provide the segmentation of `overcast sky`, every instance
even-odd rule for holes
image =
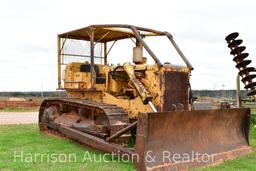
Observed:
[[[40,91],[43,86],[43,90],[55,90],[57,86],[57,52],[56,48],[57,40],[57,34],[93,24],[131,24],[170,32],[174,37],[176,41],[195,69],[192,73],[191,83],[193,89],[234,89],[237,70],[228,49],[224,39],[227,34],[236,31],[240,33],[240,38],[244,40],[243,45],[247,47],[246,52],[250,53],[249,58],[254,62],[250,65],[255,67],[256,61],[256,33],[255,31],[256,1],[250,0],[216,0],[212,1],[200,0],[186,1],[184,0],[146,1],[132,0],[126,1],[102,0],[82,1],[76,0],[69,1],[59,0],[0,0],[0,29],[1,33],[0,40],[0,91]]]

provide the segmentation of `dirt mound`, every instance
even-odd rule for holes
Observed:
[[[0,109],[9,108],[35,108],[40,106],[41,102],[42,101],[14,101],[4,100],[0,100]]]

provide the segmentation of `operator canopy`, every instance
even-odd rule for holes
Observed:
[[[164,35],[164,32],[159,31],[146,28],[139,27],[130,25],[92,25],[87,27],[75,30],[58,35],[62,38],[76,39],[89,41],[90,39],[90,33],[93,29],[94,33],[94,41],[103,43],[106,42],[117,40],[129,38],[133,38],[136,36],[135,35],[131,29],[135,28],[139,31],[141,36],[143,37],[148,36],[159,36]]]

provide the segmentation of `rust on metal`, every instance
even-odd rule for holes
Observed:
[[[249,53],[244,53],[240,54],[234,57],[233,61],[238,62],[248,57],[249,55]]]
[[[175,49],[186,64],[189,69],[192,70],[194,69],[192,65],[189,61],[185,56],[178,46],[174,39],[173,40],[173,36],[170,34],[171,33],[165,32],[166,35],[171,42]]]
[[[248,137],[250,120],[250,109],[241,108],[239,109],[230,109],[208,110],[189,111],[156,113],[140,114],[138,120],[137,134],[136,151],[143,160],[137,163],[138,170],[170,170],[176,168],[185,168],[213,164],[220,160],[224,160],[238,156],[247,154],[253,150],[249,146],[249,141]],[[188,154],[190,160],[186,162],[178,161],[170,161],[166,158],[166,154],[171,157],[178,153],[179,154]],[[213,160],[205,163],[196,162],[200,160],[193,157],[193,153],[207,154],[213,156]],[[150,157],[154,157],[154,161],[150,161],[146,159],[146,154],[150,154]]]
[[[239,75],[244,75],[250,72],[255,71],[255,68],[253,67],[247,67],[245,68],[240,71],[239,70]]]
[[[240,46],[238,47],[237,47],[231,50],[230,54],[234,55],[238,53],[242,53],[246,48],[245,46]]]
[[[239,33],[235,32],[230,34],[224,39],[228,42],[231,41],[235,39],[239,36]]]
[[[47,119],[61,124],[66,125],[73,127],[79,127],[82,129],[86,129],[90,131],[99,131],[99,129],[105,130],[107,129],[106,133],[110,135],[114,134],[121,129],[125,128],[129,123],[127,113],[124,112],[122,108],[113,105],[101,103],[88,100],[76,99],[53,99],[49,100],[46,100],[42,103],[39,114],[39,125],[43,125],[46,123],[43,119],[45,116],[49,118]],[[66,110],[75,112],[74,115],[60,112],[61,107],[66,106]],[[81,114],[84,116],[79,118],[77,109],[81,109],[85,111]],[[57,116],[55,117],[49,117],[49,114]],[[96,125],[102,126],[96,130]],[[48,114],[45,113],[45,109],[48,113]],[[84,123],[87,122],[88,126]],[[52,109],[54,106],[54,112]],[[47,110],[50,110],[49,113]]]
[[[118,138],[125,133],[126,133],[131,130],[131,129],[136,128],[137,124],[137,121],[134,122],[128,126],[123,129],[119,131],[113,135],[106,139],[109,143],[110,142],[117,138]]]
[[[250,60],[243,60],[243,61],[238,63],[236,66],[236,68],[246,67],[248,65],[253,61]]]
[[[173,108],[173,106],[177,106],[179,104],[183,104],[184,106],[184,110],[188,110],[188,93],[189,79],[189,75],[188,73],[176,72],[166,71],[163,76],[163,78],[165,83],[164,87],[165,87],[163,94],[163,106],[162,111],[171,111]]]
[[[238,46],[241,45],[242,41],[241,39],[236,39],[239,35],[239,33],[235,32],[230,34],[226,37],[226,39],[228,46],[231,50],[230,54],[234,55],[233,61],[234,61],[237,63],[236,68],[240,69],[238,74],[242,77],[241,81],[245,84],[245,87],[248,91],[247,95],[249,96],[253,96],[254,100],[256,99],[256,86],[253,81],[254,78],[256,78],[256,76],[255,74],[251,74],[251,72],[255,72],[256,70],[254,67],[248,67],[248,65],[253,61],[249,60],[243,60],[249,56],[249,54],[247,53],[241,53],[247,48],[244,46]]]
[[[238,46],[244,41],[240,39],[236,39],[238,40],[235,40],[228,45],[229,48],[233,47]]]
[[[170,33],[136,26],[118,24],[120,25],[93,25],[58,35],[58,87],[67,91],[68,98],[47,99],[41,105],[39,115],[39,122],[40,130],[64,136],[103,151],[120,155],[124,154],[136,163],[136,167],[138,171],[151,170],[181,170],[193,167],[207,166],[250,153],[252,150],[249,144],[250,110],[245,108],[231,109],[227,103],[223,103],[221,110],[190,110],[191,99],[190,73],[194,68],[178,46]],[[246,48],[240,45],[244,42],[240,39],[235,40],[240,34],[233,33],[226,37],[227,42],[239,70],[239,75],[249,91],[248,95],[256,95],[256,84],[251,80],[256,76],[250,73],[256,70],[252,67],[247,67],[252,61],[243,59],[248,58],[248,53],[242,53]],[[187,66],[177,66],[168,61],[162,62],[143,39],[148,36],[167,36],[172,45]],[[133,50],[133,64],[113,65],[108,64],[108,55],[116,42],[123,39],[131,39],[136,46]],[[67,39],[84,40],[91,44],[87,49],[91,53],[81,55],[63,51],[64,45]],[[61,58],[65,56],[71,56],[89,59],[79,62],[72,60],[67,63]],[[104,44],[104,57],[96,56],[95,45]],[[201,162],[204,156],[193,156],[193,152],[212,156],[212,160]],[[149,64],[143,54],[143,47],[156,63]],[[188,160],[184,161],[180,158],[173,161],[174,154],[187,154]],[[128,140],[132,140],[136,138],[135,148],[127,148]],[[66,64],[63,74],[59,71]],[[98,65],[97,60],[103,62]],[[108,46],[111,41],[112,45]]]

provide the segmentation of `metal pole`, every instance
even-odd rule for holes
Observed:
[[[107,63],[107,42],[105,42],[104,45],[104,65],[108,64]]]
[[[240,78],[239,73],[236,78],[236,91],[237,105],[238,108],[242,107],[241,99],[240,86]]]
[[[148,103],[153,111],[153,112],[157,112],[157,110],[151,101],[148,102]]]
[[[57,39],[57,43],[58,55],[57,53],[58,57],[58,61],[57,65],[59,66],[57,66],[58,70],[58,89],[61,89],[61,46],[60,48],[61,44],[61,39],[59,35],[58,35]]]
[[[164,35],[164,32],[152,29],[141,27],[136,26],[132,25],[116,24],[109,24],[105,25],[93,25],[96,29],[97,27],[100,28],[104,27],[107,28],[114,28],[112,27],[117,28],[132,28],[130,27],[136,28],[136,29],[141,31],[150,32],[160,35]]]
[[[136,121],[134,122],[121,130],[117,132],[105,140],[108,140],[106,141],[110,142],[124,134],[130,130],[136,127],[138,122],[139,121]]]
[[[189,61],[182,52],[174,40],[172,35],[170,33],[166,32],[165,33],[166,35],[169,39],[173,45],[175,49],[186,64],[189,68],[191,70],[193,70],[194,69],[190,62]]]
[[[95,28],[91,27],[90,32],[90,64],[91,80],[91,88],[94,88],[94,77],[95,73],[94,68],[94,29]]]

